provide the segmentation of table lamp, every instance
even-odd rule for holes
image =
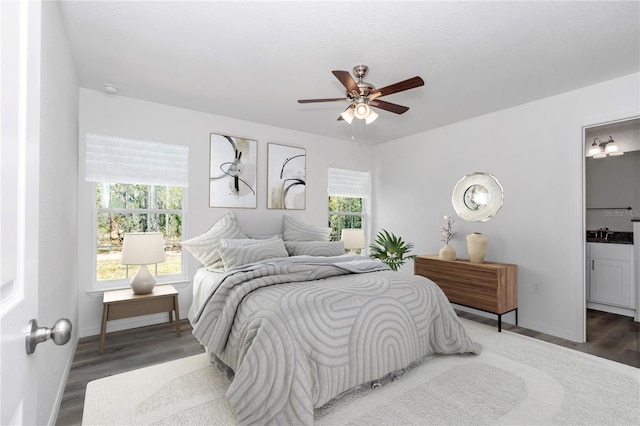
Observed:
[[[342,229],[341,234],[341,239],[344,243],[344,248],[350,250],[350,253],[355,253],[355,249],[361,249],[365,247],[365,235],[363,229]]]
[[[130,284],[134,294],[147,294],[152,292],[156,282],[155,278],[146,265],[160,263],[165,261],[164,240],[162,233],[158,232],[147,232],[145,233],[125,233],[121,257],[121,264],[126,265],[141,265],[138,271],[131,280]]]

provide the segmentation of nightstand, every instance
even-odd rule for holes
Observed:
[[[416,256],[414,264],[414,273],[430,279],[440,287],[451,303],[476,309],[498,315],[498,331],[501,331],[502,321],[502,315],[515,310],[515,320],[517,326],[518,294],[517,265],[493,262],[473,263],[463,259],[448,261],[439,259],[438,255],[430,255],[428,256]]]
[[[179,312],[178,291],[171,285],[156,285],[151,293],[142,295],[135,295],[131,289],[105,291],[103,297],[103,310],[99,353],[103,354],[106,335],[106,331],[107,321],[164,312],[169,312],[169,322],[175,322],[177,338],[181,336],[179,320]]]

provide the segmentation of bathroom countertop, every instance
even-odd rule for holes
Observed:
[[[608,231],[604,231],[605,237],[598,237],[601,231],[587,231],[586,236],[586,241],[589,242],[599,243],[620,244],[633,244],[633,232],[624,232]]]

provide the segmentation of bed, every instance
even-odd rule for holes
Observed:
[[[277,239],[239,247],[217,247],[223,267],[202,267],[195,275],[193,285],[193,302],[189,314],[194,336],[205,346],[212,362],[231,371],[232,381],[225,397],[236,411],[238,424],[313,424],[313,410],[344,392],[401,370],[416,361],[433,354],[477,353],[482,349],[470,340],[447,299],[438,286],[424,277],[404,275],[393,271],[379,261],[354,254],[338,254],[339,244],[332,245],[315,242],[289,242]]]

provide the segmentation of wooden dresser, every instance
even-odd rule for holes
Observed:
[[[517,292],[518,288],[517,277],[517,265],[491,262],[479,263],[472,263],[467,260],[461,259],[453,261],[440,260],[438,255],[428,255],[424,256],[416,256],[414,264],[414,273],[430,279],[436,283],[443,291],[451,303],[476,309],[498,315],[498,330],[501,331],[502,315],[515,310],[516,326],[518,321],[517,312]]]

